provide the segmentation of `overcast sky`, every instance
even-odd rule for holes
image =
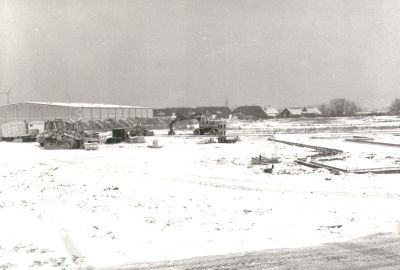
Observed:
[[[237,0],[181,0],[57,0],[0,0],[0,87],[13,87],[12,103],[24,100],[47,101],[68,101],[68,94],[74,102],[93,102],[127,104],[159,107],[178,106],[223,105],[226,95],[231,106],[242,104],[272,105],[277,107],[313,105],[338,97],[353,99],[364,106],[382,106],[400,94],[400,0]],[[4,95],[0,102],[5,103]]]

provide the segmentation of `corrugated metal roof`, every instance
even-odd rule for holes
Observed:
[[[67,107],[86,108],[116,108],[145,109],[152,109],[149,107],[137,106],[121,105],[94,103],[73,103],[53,102],[40,102],[24,101],[19,103],[0,105],[2,106],[6,106],[20,104],[33,104],[51,106],[62,106]]]

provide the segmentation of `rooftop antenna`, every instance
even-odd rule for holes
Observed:
[[[7,95],[7,104],[10,104],[10,94],[12,90],[11,86],[9,89],[8,87],[8,91],[6,91],[0,92],[0,94]]]

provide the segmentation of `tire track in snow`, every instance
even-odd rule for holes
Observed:
[[[250,191],[265,192],[287,193],[296,194],[309,194],[325,196],[331,196],[354,197],[384,199],[400,199],[400,193],[379,193],[353,192],[341,191],[309,190],[301,189],[297,188],[297,190],[292,188],[291,189],[279,188],[274,184],[254,181],[252,180],[239,180],[237,181],[244,182],[258,183],[261,186],[252,186],[236,184],[232,184],[232,181],[223,179],[223,178],[203,176],[194,176],[194,175],[190,177],[196,177],[200,180],[188,180],[188,178],[183,179],[181,178],[161,178],[164,180],[182,183],[200,185],[217,188],[222,188],[229,189]]]
[[[378,234],[360,239],[342,243],[336,243],[326,244],[321,246],[295,249],[278,249],[227,255],[201,257],[184,260],[149,263],[133,264],[128,264],[101,269],[126,270],[130,269],[143,270],[169,270],[173,269],[178,270],[237,270],[244,269],[248,270],[269,269],[297,269],[301,270],[316,269],[326,270],[330,269],[334,270],[345,269],[353,270],[372,269],[387,269],[396,270],[400,268],[400,236],[392,234]]]

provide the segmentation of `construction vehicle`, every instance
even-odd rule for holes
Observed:
[[[154,136],[154,132],[149,130],[140,123],[142,122],[135,122],[133,127],[128,128],[128,132],[129,136],[133,137],[138,136]]]
[[[98,150],[98,145],[100,142],[100,136],[98,132],[91,130],[87,131],[84,131],[84,149],[87,150]]]
[[[154,133],[152,132],[147,131],[146,129],[142,130],[135,129],[129,128],[117,128],[112,130],[112,136],[107,138],[105,142],[107,144],[114,144],[123,142],[132,143],[144,143],[145,141],[144,136],[154,136]],[[141,135],[144,134],[146,135]]]
[[[3,141],[8,141],[34,142],[36,139],[36,137],[39,133],[40,127],[40,123],[37,123],[30,125],[26,122],[16,121],[18,122],[14,122],[4,123],[1,126],[1,131],[0,133]],[[41,122],[42,126],[44,122]]]
[[[189,116],[178,115],[177,117],[170,122],[168,135],[174,135],[176,134],[174,129],[173,128],[174,124],[180,121],[189,120],[197,120],[199,123],[199,128],[195,129],[193,132],[194,135],[206,135],[204,134],[213,135],[225,135],[226,131],[226,122],[221,120],[216,120],[212,119],[208,116],[202,113],[198,114],[196,114]]]
[[[79,149],[84,148],[84,143],[89,139],[85,135],[83,125],[81,122],[67,121],[60,119],[55,120],[49,120],[45,122],[44,132],[37,137],[37,141],[40,145],[46,149]]]
[[[105,143],[108,144],[114,144],[124,142],[128,142],[129,140],[129,135],[126,128],[117,128],[112,130],[112,137],[107,138]]]

